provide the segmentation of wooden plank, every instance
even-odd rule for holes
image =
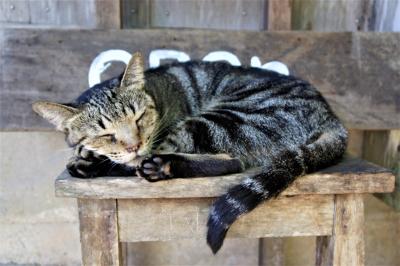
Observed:
[[[0,129],[20,129],[47,128],[51,126],[31,111],[30,103],[39,99],[46,99],[56,101],[67,101],[76,97],[87,87],[87,74],[90,63],[99,53],[105,50],[119,48],[132,52],[136,50],[143,52],[146,58],[153,49],[170,48],[187,52],[194,59],[202,58],[210,52],[217,50],[227,50],[237,55],[243,64],[249,64],[250,58],[255,55],[259,56],[264,62],[270,60],[279,60],[287,64],[293,74],[308,80],[316,86],[328,100],[334,110],[349,128],[400,128],[400,104],[397,100],[400,96],[399,86],[400,82],[399,67],[400,53],[396,53],[400,39],[400,33],[330,33],[206,31],[136,30],[93,31],[87,30],[51,30],[1,29],[0,34],[0,44],[2,48],[0,62],[2,69],[0,92],[2,111],[0,115]]]
[[[264,29],[265,0],[223,0],[215,1],[203,0],[189,1],[167,0],[152,0],[150,4],[150,21],[151,27],[182,28],[232,29],[239,30],[259,30]]]
[[[124,242],[149,241],[161,241],[192,238],[204,238],[206,234],[206,226],[209,209],[212,199],[199,198],[197,199],[156,199],[134,200],[118,200],[118,216],[120,240]],[[241,217],[233,225],[229,231],[227,237],[242,238],[256,238],[260,237],[285,236],[326,235],[332,233],[333,201],[333,195],[309,195],[307,196],[285,197],[272,200],[262,204],[251,212]]]
[[[336,31],[355,31],[359,30],[368,31],[398,31],[400,28],[400,18],[398,14],[399,5],[397,0],[388,1],[374,0],[337,0],[333,1],[319,0],[292,0],[293,6],[293,21],[292,26],[294,30]]]
[[[400,5],[399,1],[383,1],[375,0],[371,2],[372,10],[370,13],[370,19],[368,22],[368,30],[379,31],[400,31]]]
[[[95,15],[94,5],[93,1],[86,1],[72,0],[68,1],[52,0],[29,0],[30,12],[30,19],[29,24],[38,25],[50,25],[54,27],[78,26],[82,27],[95,28],[96,23],[94,13]]]
[[[292,0],[293,9],[292,18],[293,18],[292,27],[293,30],[333,31],[356,31],[362,29],[367,19],[365,16],[367,1],[363,0],[337,0],[333,1],[317,0]]]
[[[266,0],[226,0],[212,1],[206,0],[190,1],[168,0],[126,0],[122,1],[123,23],[123,28],[205,28],[210,29],[261,30],[265,28],[265,18]]]
[[[128,29],[129,28],[148,28],[150,25],[150,6],[151,0],[121,0],[122,22],[122,28]]]
[[[269,31],[290,30],[291,30],[291,0],[268,0],[268,15],[267,19],[268,21],[267,26]]]
[[[396,177],[395,186],[395,190],[391,193],[384,194],[380,195],[375,195],[398,211],[400,211],[400,130],[392,130],[390,131],[369,131],[365,132],[365,135],[363,147],[363,157],[368,160],[377,164],[388,168],[392,170]]]
[[[117,213],[116,200],[96,200],[78,199],[79,216],[80,226],[82,257],[83,265],[102,265],[106,266],[111,265],[120,265],[121,263],[119,242],[118,235]]]
[[[344,0],[327,1],[323,0],[293,0],[293,20],[292,27],[296,30],[334,31],[355,31],[359,30],[368,31],[398,31],[400,28],[400,16],[398,15],[399,6],[398,1],[362,0],[354,0],[350,1]]]
[[[181,198],[214,197],[221,195],[230,187],[236,184],[254,170],[250,170],[246,173],[216,177],[210,177],[186,179],[175,179],[152,183],[140,178],[134,177],[102,177],[91,179],[85,179],[73,178],[66,171],[57,178],[55,186],[57,196],[64,197],[95,198]],[[335,166],[327,168],[319,172],[307,175],[298,179],[287,189],[281,195],[317,194],[332,194],[390,192],[394,189],[394,176],[390,171],[358,159],[351,159],[343,162]]]
[[[120,2],[111,0],[92,0],[88,1],[74,0],[6,0],[0,2],[0,22],[6,26],[13,25],[22,24],[41,27],[45,26],[69,28],[73,27],[86,28],[101,28],[105,29],[116,28],[120,28]]]
[[[347,195],[335,195],[335,213],[333,231],[333,235],[331,236],[317,237],[316,265],[322,266],[333,265],[360,266],[364,265],[364,212],[364,208],[362,195],[356,194],[351,194]]]
[[[30,19],[30,12],[29,3],[28,1],[12,0],[3,0],[1,1],[0,2],[0,25],[3,25],[7,23],[29,23]]]
[[[96,28],[105,29],[120,29],[122,25],[121,18],[121,6],[120,8],[121,3],[120,1],[100,0],[96,0],[94,1],[96,17],[95,18],[96,24]]]

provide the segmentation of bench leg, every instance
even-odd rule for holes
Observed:
[[[78,203],[80,227],[80,235],[82,254],[82,261],[83,265],[121,265],[120,250],[120,246],[118,236],[117,209],[117,201],[112,199],[107,200],[97,199],[78,199]]]
[[[333,230],[332,236],[323,236],[317,237],[316,254],[316,265],[321,266],[334,265],[353,266],[360,266],[364,265],[364,236],[363,232],[364,218],[364,211],[362,194],[347,194],[343,195],[335,195],[335,208]]]

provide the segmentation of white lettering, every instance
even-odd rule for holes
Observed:
[[[223,60],[228,62],[232,65],[236,66],[240,66],[241,64],[241,63],[237,57],[237,56],[229,52],[223,51],[213,51],[215,52],[211,52],[204,57],[203,60],[204,61],[208,61],[210,62]]]
[[[111,62],[114,61],[124,62],[126,65],[130,62],[129,61],[132,56],[131,54],[124,50],[118,50],[114,49],[112,50],[108,50],[100,53],[92,62],[90,66],[88,77],[89,81],[89,87],[91,87],[101,82],[101,75],[107,68],[111,66]]]
[[[95,58],[91,64],[88,77],[89,81],[89,88],[101,82],[101,75],[107,68],[111,66],[111,62],[116,61],[123,62],[128,65],[131,55],[131,54],[124,50],[119,50],[113,49],[102,52]],[[190,60],[190,56],[184,52],[175,50],[161,49],[150,51],[149,60],[149,65],[151,69],[160,66],[161,60],[174,59],[180,62],[185,62]],[[256,56],[252,56],[250,62],[250,66],[274,71],[284,75],[289,75],[289,69],[284,63],[277,61],[272,61],[262,65],[260,58]],[[203,61],[209,61],[209,62],[222,60],[226,61],[235,66],[240,66],[241,64],[237,56],[230,52],[224,51],[214,51],[206,55],[203,59]]]
[[[190,56],[185,53],[180,51],[174,50],[168,50],[161,49],[157,50],[152,50],[149,56],[149,64],[150,68],[154,68],[159,66],[160,65],[160,61],[164,59],[175,59],[180,62],[183,62],[190,61]]]

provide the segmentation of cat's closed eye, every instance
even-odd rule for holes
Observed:
[[[144,116],[146,112],[146,110],[144,110],[140,116],[136,119],[136,123],[138,123]]]
[[[103,134],[105,135],[101,135],[100,138],[105,138],[109,139],[111,143],[115,144],[117,141],[116,136],[115,138],[115,134]]]

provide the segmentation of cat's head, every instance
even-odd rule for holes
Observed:
[[[33,104],[33,110],[54,125],[56,129],[65,132],[67,141],[69,145],[74,146],[80,144],[86,148],[94,151],[109,158],[115,162],[135,166],[138,162],[139,158],[150,153],[157,129],[157,124],[159,117],[153,100],[144,90],[145,82],[143,61],[141,55],[136,52],[132,57],[125,71],[119,87],[112,90],[108,90],[99,96],[91,99],[89,103],[79,109],[62,104],[40,101]]]

